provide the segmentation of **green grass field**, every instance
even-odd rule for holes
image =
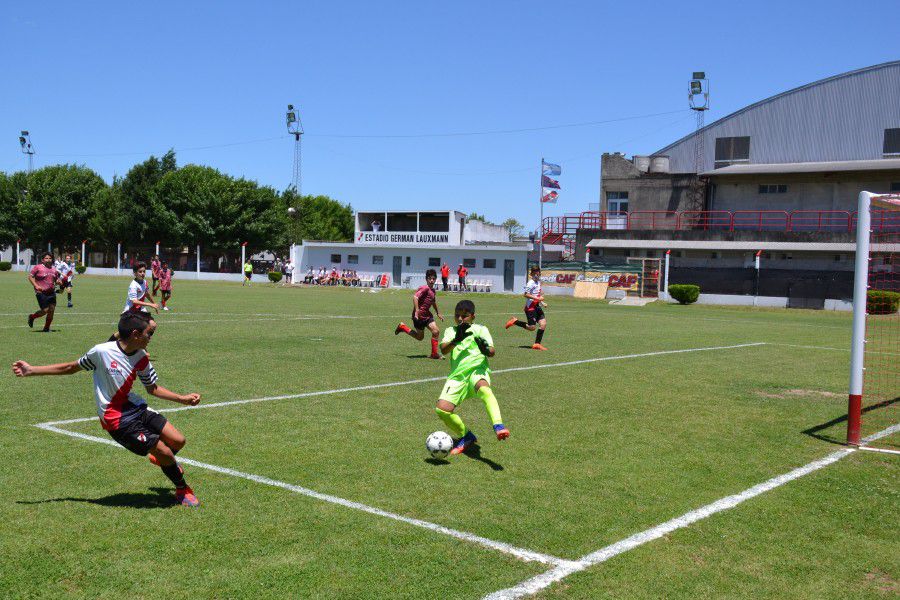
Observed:
[[[423,446],[426,434],[443,427],[432,410],[449,363],[427,359],[428,343],[392,334],[395,324],[410,315],[410,292],[283,288],[269,285],[176,281],[171,312],[162,314],[149,351],[163,386],[204,395],[202,407],[166,415],[187,436],[185,473],[203,505],[195,511],[174,505],[170,482],[148,461],[119,448],[37,428],[38,423],[95,416],[91,375],[16,380],[8,366],[18,358],[38,365],[73,360],[110,335],[124,300],[127,278],[80,277],[73,310],[60,305],[51,335],[28,330],[24,317],[36,304],[22,273],[1,273],[0,278],[0,461],[0,597],[130,597],[479,598],[520,583],[686,513],[841,450],[845,431],[849,314],[656,304],[640,308],[550,297],[545,352],[531,351],[532,334],[502,324],[522,309],[519,297],[473,294],[479,322],[491,328],[496,345],[493,386],[513,437],[497,443],[479,399],[463,403],[460,413],[480,438],[478,451],[447,461],[429,461]],[[663,597],[888,598],[900,595],[900,456],[856,451],[838,462],[562,579],[536,593],[541,598]],[[900,421],[896,403],[865,413],[864,436]],[[501,549],[398,520],[399,515],[505,544]],[[108,439],[95,419],[59,425],[62,430]],[[459,295],[438,294],[439,305],[448,318]],[[203,408],[204,404],[274,397],[287,398]],[[900,434],[879,440],[882,448],[900,448]],[[154,408],[177,408],[151,398]],[[365,512],[359,504],[391,514]]]

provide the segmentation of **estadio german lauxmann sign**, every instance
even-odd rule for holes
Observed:
[[[363,245],[368,244],[376,245],[393,244],[413,244],[426,246],[429,245],[448,245],[449,241],[449,233],[401,233],[379,232],[358,232],[355,243]]]

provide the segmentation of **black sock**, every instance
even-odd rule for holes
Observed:
[[[542,340],[544,332],[544,329],[538,329],[536,336],[535,342],[536,344],[540,344]]]
[[[523,328],[527,328],[527,326],[528,326],[526,322],[520,320],[516,320],[515,323],[516,326]]]
[[[166,476],[172,481],[176,488],[182,488],[187,487],[183,474],[176,461],[176,463],[166,466],[161,466],[161,469]]]
[[[67,292],[67,298],[69,303],[71,303],[72,296],[70,291],[68,294]]]

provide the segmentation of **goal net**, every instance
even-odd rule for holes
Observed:
[[[853,304],[853,326],[847,440],[850,445],[866,444],[866,436],[900,422],[900,340],[900,210],[900,195],[883,195],[861,192],[859,197]]]

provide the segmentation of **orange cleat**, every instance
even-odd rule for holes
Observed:
[[[548,349],[540,344],[536,343],[531,347],[534,350],[546,351]]]
[[[396,328],[395,331],[395,335],[397,335],[401,333],[404,333],[408,331],[408,327],[402,322],[400,322]]]
[[[517,320],[515,317],[513,317],[507,321],[505,325],[505,329],[509,329],[510,327],[514,326]]]
[[[176,502],[184,506],[193,507],[199,506],[199,501],[190,487],[186,487],[182,488],[176,489]]]
[[[510,431],[502,424],[493,425],[498,441],[502,441],[508,439],[510,436]]]
[[[461,454],[474,443],[477,441],[476,436],[470,432],[466,433],[463,437],[458,440],[450,451],[450,455],[457,455]]]

